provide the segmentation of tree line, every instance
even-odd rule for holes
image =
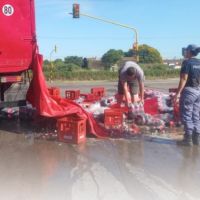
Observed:
[[[63,59],[57,59],[51,62],[48,60],[44,60],[44,70],[47,70],[53,66],[55,68],[50,70],[63,71],[77,71],[90,68],[89,67],[89,62],[87,58],[85,58],[77,56],[68,56]],[[133,57],[136,53],[133,49],[131,49],[126,52],[124,52],[121,50],[110,49],[102,56],[101,61],[101,62],[104,67],[104,69],[109,70],[112,66],[116,64],[120,61],[125,57]],[[160,52],[156,49],[147,45],[143,44],[145,45],[139,45],[139,49],[137,53],[138,54],[139,58],[139,63],[142,64],[152,64],[156,63],[157,64],[161,64],[162,62],[162,58]]]

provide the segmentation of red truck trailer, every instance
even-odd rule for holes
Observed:
[[[0,0],[0,101],[1,99],[0,107],[21,105],[20,104],[25,104],[25,100],[15,101],[9,102],[5,102],[5,98],[4,95],[7,89],[14,83],[23,82],[23,74],[32,67],[31,66],[33,59],[34,54],[36,50],[37,43],[36,42],[35,19],[34,0]]]

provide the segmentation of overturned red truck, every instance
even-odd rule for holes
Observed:
[[[35,53],[37,44],[36,39],[35,23],[34,0],[1,0],[0,3],[0,65],[0,101],[1,99],[0,107],[13,106],[18,106],[23,105],[27,102],[24,100],[6,102],[5,93],[8,89],[13,83],[23,83],[28,70],[30,69],[33,61],[33,57]]]
[[[37,46],[35,24],[35,17],[34,0],[1,0],[0,3],[0,101],[0,109],[7,107],[14,107],[26,105],[27,100],[37,110],[38,115],[50,118],[61,118],[67,116],[71,117],[72,115],[82,119],[86,119],[89,125],[87,130],[98,137],[105,137],[107,136],[101,128],[96,123],[92,116],[91,116],[77,104],[61,97],[56,97],[51,95],[48,90],[42,68],[42,55],[39,54],[37,50]],[[6,101],[5,95],[10,88],[16,83],[22,84],[26,79],[25,74],[31,69],[32,71],[32,76],[29,88],[23,99],[11,101]]]

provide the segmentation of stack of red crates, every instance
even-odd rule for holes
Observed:
[[[75,100],[79,98],[80,96],[80,90],[66,90],[65,93],[65,97],[66,99]]]
[[[58,135],[59,141],[73,144],[77,144],[82,143],[86,141],[86,121],[87,120],[72,116],[67,116],[69,117],[64,117],[57,120],[57,125]]]
[[[96,88],[91,88],[91,94],[94,94],[96,96],[101,97],[105,96],[105,88],[103,87],[94,87]]]
[[[122,129],[123,121],[123,111],[120,109],[106,109],[104,112],[104,122],[105,128],[112,129]]]
[[[55,87],[51,87],[49,88],[48,89],[49,93],[51,96],[60,97],[60,88]]]

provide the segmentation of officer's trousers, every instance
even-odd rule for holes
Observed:
[[[191,135],[195,130],[196,133],[200,133],[200,87],[195,87],[197,88],[191,87],[185,87],[182,92],[181,94],[180,101],[180,112],[181,120],[184,126],[185,134]]]

